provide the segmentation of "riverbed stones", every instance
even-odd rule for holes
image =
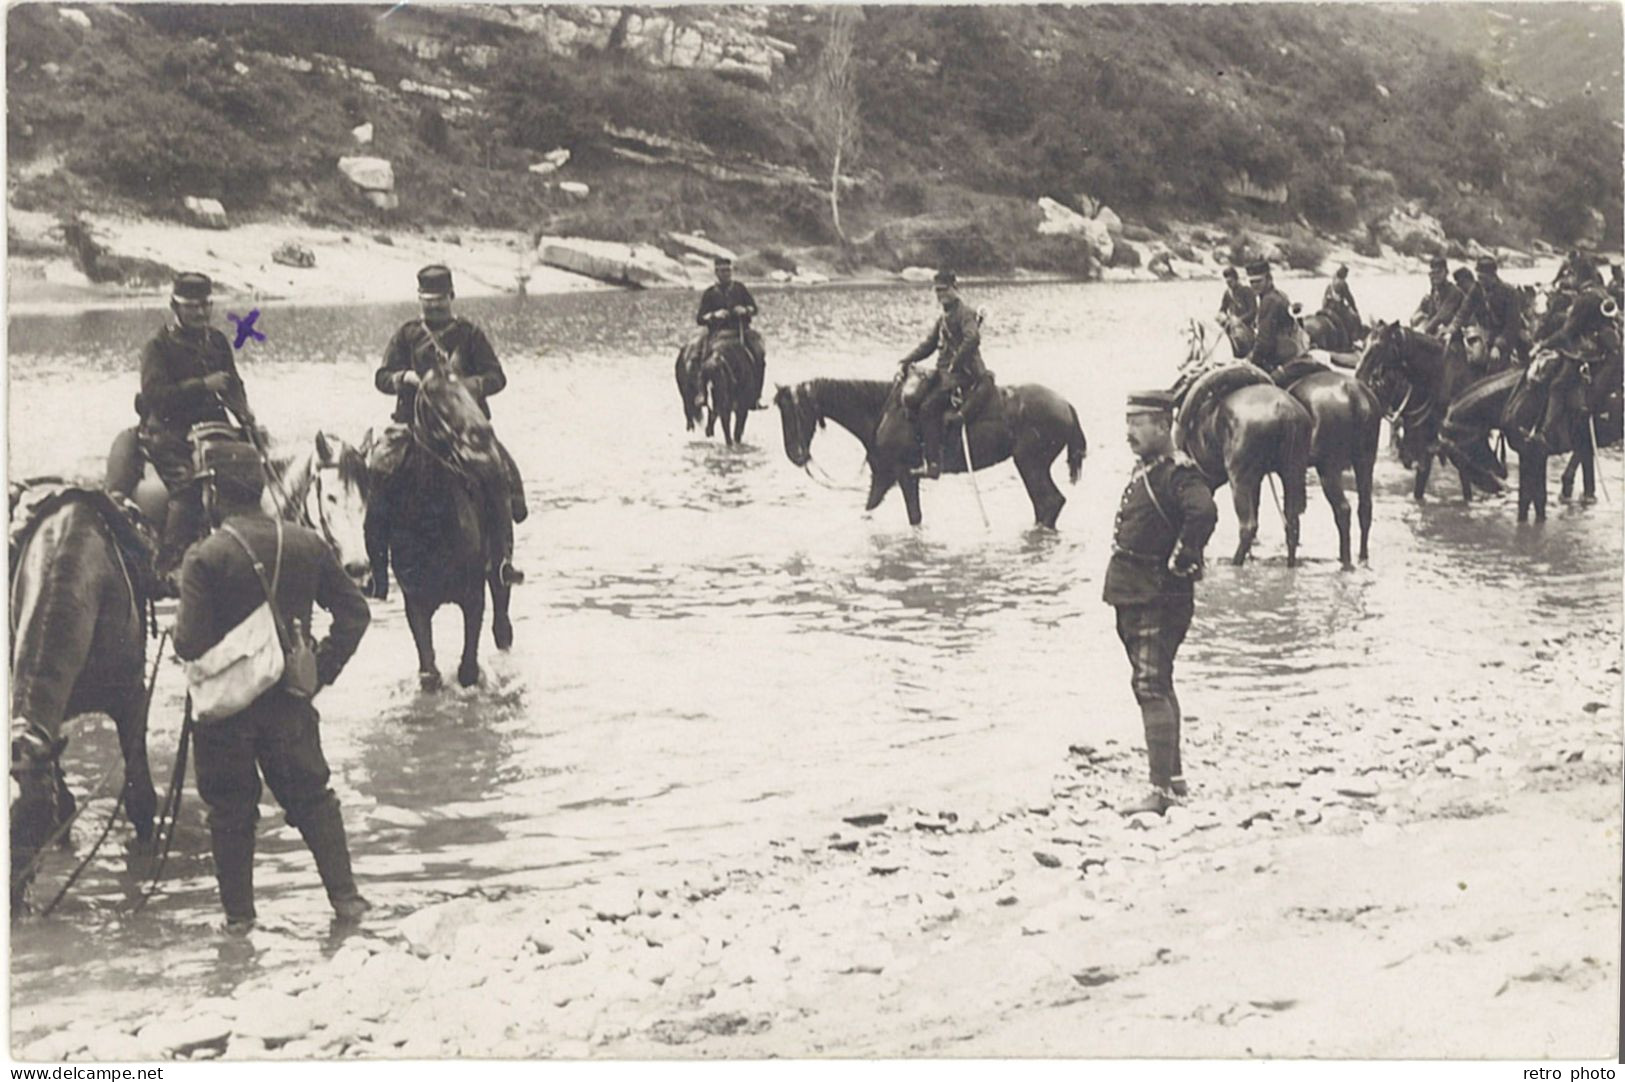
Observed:
[[[218,1014],[210,1012],[179,1019],[161,1019],[142,1027],[135,1035],[144,1054],[139,1058],[154,1059],[184,1055],[203,1046],[217,1044],[222,1047],[232,1032],[232,1024]]]
[[[448,953],[454,947],[458,931],[478,918],[485,904],[482,900],[467,898],[434,905],[417,911],[401,921],[397,928],[415,954],[421,957]]]
[[[211,229],[224,230],[230,227],[223,205],[217,199],[186,196],[183,200],[183,206],[190,220],[195,224]]]

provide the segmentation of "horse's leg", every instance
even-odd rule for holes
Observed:
[[[1051,463],[1024,454],[1015,458],[1015,463],[1025,485],[1034,509],[1036,525],[1053,529],[1066,500],[1054,482],[1050,472]]]
[[[1263,477],[1259,476],[1235,479],[1232,484],[1234,505],[1238,520],[1239,536],[1238,545],[1232,561],[1234,566],[1243,566],[1258,533],[1258,505]]]
[[[1581,446],[1577,444],[1574,451],[1564,469],[1560,479],[1560,499],[1566,501],[1572,498],[1575,477],[1581,465],[1582,455]]]
[[[920,499],[920,479],[912,474],[905,474],[897,481],[902,492],[910,525],[916,527],[921,524],[922,518]]]
[[[405,598],[404,606],[407,619],[417,651],[420,686],[423,690],[437,690],[443,681],[437,668],[433,638],[432,620],[436,605],[413,593],[403,591]]]
[[[483,577],[472,584],[458,604],[463,615],[463,648],[457,674],[458,683],[463,687],[471,687],[478,683],[480,676],[478,661],[478,644],[484,616],[486,583]]]
[[[1596,466],[1594,450],[1590,442],[1592,434],[1589,428],[1583,437],[1584,442],[1580,444],[1581,449],[1573,457],[1579,460],[1583,476],[1582,481],[1582,501],[1587,502],[1594,502],[1596,498]]]
[[[742,439],[749,413],[750,406],[742,396],[734,405],[735,421],[733,440],[736,445],[742,443]]]
[[[1323,465],[1316,468],[1323,492],[1332,510],[1339,534],[1339,558],[1341,567],[1345,570],[1352,570],[1351,519],[1351,510],[1342,485],[1341,471],[1332,466]]]
[[[1280,472],[1282,484],[1282,514],[1286,536],[1287,554],[1287,567],[1297,567],[1297,551],[1299,547],[1301,526],[1301,515],[1306,510],[1307,504],[1303,473],[1306,467],[1300,466],[1297,478],[1291,478],[1285,470]]]
[[[145,689],[139,682],[129,687],[117,697],[118,708],[111,712],[118,733],[125,772],[124,798],[126,814],[141,842],[151,841],[157,800],[150,769],[147,741],[147,718],[145,714]]]
[[[1358,452],[1354,467],[1357,493],[1360,534],[1359,560],[1363,565],[1369,561],[1369,538],[1373,517],[1373,479],[1377,447],[1374,445]]]
[[[509,605],[511,597],[511,587],[501,582],[500,575],[493,571],[488,575],[487,585],[491,593],[493,642],[498,650],[507,651],[512,647],[514,633],[509,614]]]
[[[1531,463],[1531,496],[1534,506],[1536,522],[1543,523],[1546,519],[1548,492],[1548,471],[1547,467],[1549,456],[1543,453],[1538,455]]]
[[[893,484],[895,479],[890,473],[882,469],[873,468],[873,458],[871,458],[871,483],[865,510],[871,512],[878,507]]]
[[[1430,450],[1423,453],[1416,467],[1413,491],[1413,499],[1419,503],[1424,502],[1426,489],[1434,462],[1434,453]]]

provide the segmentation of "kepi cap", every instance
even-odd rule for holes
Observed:
[[[1268,259],[1259,259],[1249,263],[1246,268],[1247,274],[1251,277],[1258,277],[1268,275],[1271,269]]]
[[[418,291],[420,295],[439,296],[448,296],[454,294],[452,274],[448,267],[436,264],[423,267],[417,274]]]
[[[1445,257],[1436,255],[1430,259],[1430,270],[1434,270],[1444,272],[1448,272],[1448,263]]]
[[[212,281],[207,275],[194,272],[183,272],[176,275],[172,287],[172,300],[196,302],[209,300],[212,292]]]
[[[1131,392],[1126,399],[1126,413],[1130,415],[1148,413],[1172,413],[1175,402],[1172,392],[1160,389]]]
[[[947,287],[954,287],[957,283],[957,276],[952,270],[946,269],[939,269],[934,276],[933,281],[936,286]]]
[[[234,440],[217,440],[205,444],[198,450],[199,466],[198,477],[213,480],[217,487],[229,488],[250,498],[258,498],[264,487],[263,461],[258,451],[250,444]]]
[[[1238,276],[1237,270],[1233,267],[1227,267],[1223,272],[1223,277],[1228,280],[1235,280]]]
[[[733,260],[730,256],[724,255],[716,255],[713,260],[713,264],[714,268],[729,267],[733,267]]]
[[[1493,256],[1481,256],[1475,262],[1475,267],[1478,272],[1494,272],[1498,270],[1498,262]]]

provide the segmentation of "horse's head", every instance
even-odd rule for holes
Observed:
[[[1388,323],[1377,319],[1370,330],[1365,347],[1360,355],[1355,374],[1357,380],[1375,389],[1379,387],[1396,367],[1401,366],[1400,357],[1403,346],[1402,328],[1399,323]]]
[[[368,488],[368,473],[363,452],[334,436],[319,432],[315,437],[309,484],[304,496],[304,514],[334,550],[340,564],[351,577],[360,580],[369,568],[364,536],[364,525]]]
[[[811,457],[811,445],[815,429],[825,424],[809,384],[804,383],[793,386],[778,386],[774,396],[774,403],[780,412],[786,456],[796,467],[807,467]]]
[[[489,462],[496,459],[494,430],[471,390],[460,380],[435,368],[422,380],[415,397],[414,428],[418,437],[438,452],[459,461]]]

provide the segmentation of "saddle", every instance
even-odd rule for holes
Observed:
[[[52,477],[43,477],[10,484],[8,488],[9,518],[8,574],[14,576],[20,555],[43,519],[71,501],[81,500],[93,508],[109,528],[141,595],[150,598],[157,584],[154,568],[158,546],[157,535],[131,500],[90,485]]]
[[[1271,374],[1275,384],[1285,390],[1301,379],[1320,372],[1332,371],[1330,367],[1317,358],[1305,355],[1287,362]]]

